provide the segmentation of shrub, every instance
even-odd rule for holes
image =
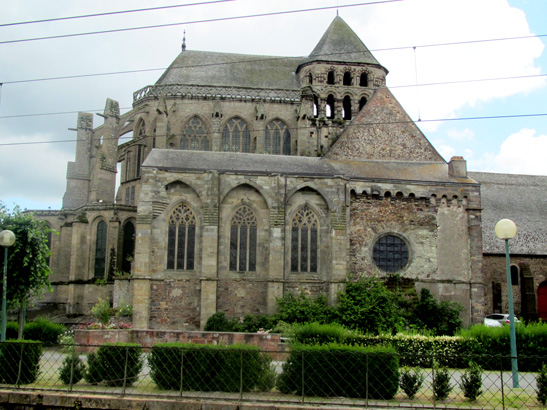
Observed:
[[[99,298],[97,303],[91,308],[91,313],[101,324],[106,325],[110,321],[111,315],[111,310],[110,306],[109,301],[105,299]]]
[[[224,312],[217,312],[209,317],[204,328],[205,332],[206,331],[229,332],[234,331],[235,321],[229,321],[226,316]]]
[[[42,352],[42,345],[39,341],[17,340],[11,340],[0,343],[0,369],[3,369],[0,373],[0,378],[4,383],[17,385],[33,383],[38,377],[40,370],[39,362]]]
[[[454,335],[456,331],[462,327],[462,320],[460,317],[460,312],[463,311],[463,306],[454,302],[444,301],[440,303],[433,297],[428,289],[422,288],[420,294],[420,298],[415,311],[415,319],[414,324],[419,328],[426,328],[432,330],[437,335]]]
[[[353,333],[349,331],[341,325],[337,324],[329,324],[309,323],[307,324],[297,324],[293,325],[292,334],[292,342],[312,345],[315,344],[323,344],[336,343],[341,344],[345,343],[347,337]]]
[[[315,322],[324,324],[332,322],[336,316],[336,312],[334,308],[328,305],[328,299],[324,294],[314,298],[307,296],[302,292],[298,297],[291,293],[287,293],[281,298],[276,299],[278,313],[274,315],[273,320],[274,323],[281,321],[291,324],[294,323],[310,323]]]
[[[460,386],[464,393],[464,396],[471,400],[471,401],[475,401],[482,392],[482,368],[474,362],[470,362],[469,367],[462,376]]]
[[[131,317],[133,314],[133,309],[131,305],[127,304],[122,304],[118,309],[116,313],[116,317]]]
[[[131,386],[137,379],[139,373],[143,366],[143,361],[141,355],[142,348],[139,344],[131,343],[105,343],[98,348],[97,353],[97,360],[99,363],[101,376],[108,386]]]
[[[433,394],[434,400],[442,400],[446,399],[449,395],[453,388],[450,384],[450,376],[447,367],[439,367],[437,363],[435,363],[433,369],[433,380],[432,384]]]
[[[18,337],[18,323],[13,321],[8,321],[6,325],[6,340],[15,339],[19,338]]]
[[[545,405],[547,401],[547,365],[543,364],[543,365],[537,377],[536,384],[537,382],[537,398],[539,402],[543,405]]]
[[[83,378],[85,371],[85,366],[83,362],[76,353],[71,353],[65,357],[60,368],[59,375],[60,380],[66,385],[72,385],[77,383]]]
[[[103,380],[102,372],[102,368],[96,353],[90,352],[87,356],[87,366],[83,375],[84,379],[87,383],[93,384],[97,384]]]
[[[410,399],[413,399],[421,387],[424,380],[424,376],[419,368],[410,368],[406,366],[402,368],[400,378],[400,387]]]
[[[268,382],[266,372],[271,371],[270,364],[270,359],[261,355],[258,347],[241,345],[221,346],[203,345],[176,343],[162,343],[153,345],[148,361],[151,371],[151,378],[160,389],[180,390],[182,381],[182,390],[238,392],[241,388],[245,391],[249,391],[257,386],[264,389]]]
[[[26,323],[24,330],[24,340],[32,340],[39,341],[47,345],[53,345],[58,343],[59,336],[66,331],[66,327],[62,324],[56,323],[45,317],[38,317],[34,321]]]
[[[266,315],[253,315],[249,314],[244,317],[243,322],[234,325],[234,331],[243,332],[250,332],[254,333],[259,331],[270,330],[273,326],[273,321],[271,317]]]
[[[392,399],[398,390],[399,378],[398,359],[394,349],[381,347],[371,348],[332,344],[327,345],[302,345],[292,346],[288,360],[284,363],[282,373],[278,376],[277,387],[282,393],[294,393],[300,395],[327,397],[336,397],[340,396],[358,398],[383,399]]]

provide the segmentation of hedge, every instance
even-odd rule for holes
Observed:
[[[136,381],[144,363],[141,355],[142,349],[139,344],[131,343],[105,343],[98,348],[96,355],[96,361],[99,369],[100,377],[108,386],[130,386]]]
[[[33,383],[38,377],[40,369],[39,363],[42,352],[42,344],[36,341],[16,340],[10,340],[0,343],[0,369],[2,369],[0,373],[0,379],[3,383],[19,385]]]
[[[397,354],[393,348],[383,347],[365,347],[334,344],[324,345],[292,345],[290,356],[284,365],[282,374],[278,377],[277,386],[282,393],[324,397],[344,397],[378,399],[391,399],[397,393],[399,378],[399,367]]]
[[[222,391],[227,392],[250,391],[259,386],[269,368],[269,359],[261,355],[259,347],[237,344],[228,346],[202,345],[187,343],[161,343],[153,346],[148,361],[151,371],[151,376],[156,385],[161,389],[207,391]]]

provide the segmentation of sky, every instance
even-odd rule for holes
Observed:
[[[29,209],[60,209],[66,185],[66,163],[74,159],[77,112],[103,112],[107,97],[119,101],[123,113],[131,108],[133,92],[155,82],[179,53],[185,31],[187,49],[262,55],[308,56],[337,13],[348,23],[382,65],[388,69],[387,85],[433,145],[447,161],[454,155],[465,157],[469,171],[547,175],[547,51],[547,0],[228,0],[213,2],[209,0],[128,0],[83,2],[70,0],[26,0],[3,3],[0,18],[0,189],[0,200],[10,208],[16,205]],[[10,25],[14,23],[183,4],[184,7],[28,24]],[[169,26],[119,32],[27,41],[15,41],[45,37],[159,25]],[[94,127],[102,125],[102,117],[94,116]],[[127,74],[105,75],[122,71],[136,71]],[[258,14],[270,15],[233,19]]]

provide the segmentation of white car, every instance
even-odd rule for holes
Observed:
[[[486,316],[484,320],[484,325],[490,327],[500,327],[503,325],[509,325],[510,321],[509,314],[508,314],[494,313],[496,314],[491,314]],[[520,322],[516,316],[514,317],[515,323],[520,323]]]

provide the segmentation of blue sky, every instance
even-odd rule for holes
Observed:
[[[340,9],[340,14],[389,72],[387,83],[412,118],[424,120],[418,124],[430,141],[448,161],[452,155],[462,155],[468,162],[468,170],[547,175],[547,116],[513,117],[547,112],[547,66],[546,37],[484,42],[475,41],[547,34],[547,0],[402,0]],[[167,67],[179,53],[184,29],[189,49],[254,54],[301,56],[310,53],[336,14],[336,9],[177,26],[112,34],[1,44],[0,144],[30,143],[26,145],[0,145],[0,199],[9,206],[17,204],[30,209],[60,209],[64,192],[67,161],[74,161],[74,143],[53,141],[71,141],[75,138],[76,111],[102,110],[108,97],[119,101],[121,107],[131,107],[132,92],[156,81],[162,71],[50,81],[22,82],[17,81],[50,77]],[[263,13],[361,3],[355,0],[235,0],[230,2],[141,13],[17,26],[0,26],[0,42],[17,39]],[[4,4],[0,24],[22,21],[185,3],[189,0],[130,0],[82,2],[67,0],[28,0]],[[433,86],[407,87],[418,84],[524,76],[536,77],[494,81],[477,81]],[[430,120],[484,117],[505,116],[509,118],[434,122]],[[466,44],[425,47],[421,46],[455,42]],[[102,123],[101,117],[95,116],[95,127]],[[62,112],[69,114],[33,115]]]

